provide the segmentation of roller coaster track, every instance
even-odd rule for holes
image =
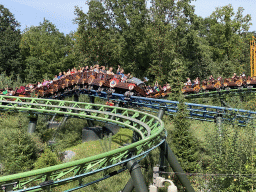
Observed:
[[[248,94],[255,95],[256,89],[256,88],[239,88],[237,89],[233,89],[223,90],[225,89],[219,90],[207,91],[196,93],[185,94],[185,97],[188,98],[201,98],[210,97],[214,97],[219,96],[217,97],[225,96],[223,95],[228,94],[234,96],[240,96],[246,94]]]
[[[255,118],[256,112],[247,110],[232,108],[223,107],[206,105],[191,103],[186,103],[189,114],[188,118],[196,120],[214,122],[217,116],[223,116],[224,120],[234,121],[235,118],[239,126],[245,126],[247,122]],[[176,113],[178,109],[179,102],[175,101],[172,101],[164,99],[157,99],[142,97],[132,96],[128,98],[121,94],[114,93],[111,95],[109,95],[105,92],[99,92],[95,90],[89,90],[84,89],[78,91],[83,94],[88,94],[91,96],[98,97],[102,99],[111,99],[120,102],[124,102],[128,106],[133,108],[137,108],[140,110],[144,110],[148,112],[153,112],[157,113],[160,109],[164,109],[168,115],[172,115]],[[69,92],[61,96],[70,96],[75,92]],[[78,93],[77,90],[75,93]],[[232,116],[232,118],[228,117]]]
[[[83,159],[78,160],[71,162],[31,171],[0,177],[0,186],[10,183],[15,183],[14,191],[38,191],[44,189],[54,188],[54,187],[78,180],[84,177],[118,165],[121,165],[131,160],[145,157],[149,152],[162,144],[165,140],[165,131],[163,122],[155,116],[148,113],[128,108],[124,108],[113,106],[108,106],[96,104],[52,99],[47,99],[27,97],[22,97],[4,96],[0,95],[0,110],[21,112],[25,112],[31,115],[36,114],[47,114],[58,115],[81,118],[114,124],[134,131],[141,137],[138,141],[114,150]],[[161,109],[165,110],[167,114],[172,115],[177,112],[178,106],[178,102],[161,99],[156,99],[132,96],[128,98],[121,94],[114,94],[109,95],[104,92],[99,92],[95,90],[88,90],[84,89],[64,93],[61,97],[69,96],[73,94],[88,94],[94,97],[99,97],[103,99],[110,99],[127,104],[130,107],[151,112],[156,112]],[[190,103],[186,103],[189,113],[189,118],[206,121],[213,121],[217,115],[221,115],[225,116],[227,120],[232,120],[237,119],[239,126],[245,126],[248,121],[255,118],[256,112],[245,110],[205,105]],[[78,189],[86,185],[80,185],[75,188],[68,190],[70,191]],[[233,119],[228,118],[231,114]],[[123,171],[123,168],[116,173]]]
[[[55,114],[94,120],[111,123],[137,132],[140,136],[140,140],[136,142],[120,148],[94,156],[71,162],[36,170],[0,177],[0,185],[8,183],[16,183],[16,187],[14,189],[18,191],[36,191],[44,189],[48,186],[55,187],[81,178],[114,166],[120,165],[132,159],[142,157],[158,146],[164,141],[163,136],[165,135],[164,124],[160,119],[150,114],[130,109],[107,106],[96,104],[57,100],[19,97],[4,96],[0,96],[0,107],[2,110],[22,112],[27,112],[31,114]],[[37,183],[37,185],[33,186],[34,184]]]

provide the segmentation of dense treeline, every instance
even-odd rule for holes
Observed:
[[[116,67],[120,64],[126,72],[138,77],[148,76],[151,82],[157,79],[160,83],[173,82],[173,71],[179,68],[179,75],[182,81],[187,76],[194,78],[198,76],[202,79],[210,75],[227,77],[234,72],[240,73],[245,72],[249,75],[249,41],[253,33],[248,31],[251,24],[251,19],[250,15],[243,16],[243,7],[235,11],[231,5],[218,8],[207,18],[203,18],[196,15],[190,0],[174,1],[164,1],[154,0],[149,8],[146,7],[146,2],[141,0],[135,2],[130,0],[122,1],[106,0],[101,2],[97,1],[89,1],[89,13],[84,13],[79,7],[75,8],[76,17],[73,21],[78,24],[78,28],[75,32],[65,35],[58,30],[55,25],[46,19],[37,26],[32,26],[21,32],[17,21],[9,10],[2,5],[0,7],[1,16],[0,65],[0,73],[6,72],[7,75],[14,74],[19,74],[23,81],[35,83],[43,78],[51,78],[56,74],[74,66],[94,65],[97,61],[100,65]]]

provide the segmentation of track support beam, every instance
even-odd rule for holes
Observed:
[[[143,176],[139,165],[137,162],[137,161],[132,160],[128,162],[127,165],[126,165],[131,175],[131,179],[130,179],[125,187],[125,192],[130,192],[132,188],[133,185],[134,187],[136,192],[148,192],[148,188],[147,187]]]
[[[168,145],[166,141],[164,141],[160,146],[161,151],[163,151],[167,160],[169,163],[174,172],[176,172],[176,174],[179,180],[183,186],[185,188],[186,192],[195,192],[183,170],[180,165],[171,149]]]
[[[122,191],[123,192],[132,192],[134,188],[133,181],[131,177],[129,180]]]
[[[79,102],[79,95],[78,94],[74,94],[74,100],[75,102]]]
[[[94,105],[95,101],[95,97],[94,97],[90,95],[89,96],[90,103],[93,103]],[[94,122],[91,120],[87,120],[87,121],[89,125],[89,127],[94,127]],[[95,107],[91,108],[94,109],[94,108]]]
[[[31,134],[35,132],[37,123],[38,116],[35,114],[29,114],[29,120],[28,129],[28,133]]]
[[[165,171],[166,167],[165,157],[166,149],[162,150],[160,150],[160,171]],[[162,119],[164,115],[165,111],[165,108],[161,107],[159,110],[157,117],[160,119]]]
[[[89,96],[90,102],[91,103],[95,103],[95,97],[91,96]]]

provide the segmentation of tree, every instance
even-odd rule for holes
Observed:
[[[21,26],[20,25],[15,19],[13,14],[6,8],[2,5],[0,3],[0,38],[0,73],[3,73],[5,70],[7,75],[10,75],[12,71],[16,74],[20,73],[23,69],[23,66],[21,65],[20,58],[21,60],[19,46],[21,38],[20,29],[17,29]]]
[[[9,129],[9,128],[4,131],[4,136],[2,139],[0,147],[0,156],[5,157],[0,161],[3,163],[4,167],[4,173],[7,174],[12,174],[14,173],[27,171],[33,168],[33,164],[37,157],[38,150],[36,146],[34,141],[32,139],[24,130],[18,129]]]
[[[168,81],[170,83],[171,89],[170,99],[175,101],[179,99],[181,92],[181,90],[184,85],[183,86],[183,81],[185,78],[184,64],[180,60],[176,59],[175,58],[171,65],[172,70],[169,72]]]
[[[58,156],[47,147],[45,147],[44,153],[42,153],[40,157],[37,160],[34,165],[35,165],[34,169],[38,169],[46,167],[55,165],[59,164]]]
[[[174,125],[174,130],[168,135],[171,135],[171,143],[170,145],[173,151],[178,158],[177,158],[185,172],[194,173],[197,169],[198,162],[197,164],[197,162],[199,158],[199,146],[198,142],[194,136],[192,134],[189,129],[190,125],[190,123],[186,117],[187,117],[187,113],[186,106],[184,102],[184,96],[180,93],[178,108],[178,110],[174,117],[173,121]]]
[[[116,50],[114,43],[115,38],[113,39],[114,33],[111,32],[110,25],[110,20],[109,16],[106,12],[106,10],[103,6],[99,1],[91,1],[87,4],[89,4],[89,10],[87,14],[83,13],[83,11],[76,6],[75,13],[77,17],[75,21],[79,26],[77,32],[73,35],[76,41],[75,43],[74,52],[78,59],[80,63],[85,63],[91,65],[95,64],[97,62],[101,65],[106,65],[113,62],[114,59],[111,53]]]
[[[239,7],[237,13],[234,12],[232,5],[229,5],[217,8],[209,17],[204,20],[206,27],[204,34],[211,48],[212,58],[215,63],[212,65],[217,65],[222,66],[222,69],[216,73],[223,76],[231,75],[223,72],[223,67],[232,73],[236,72],[240,73],[244,71],[249,68],[249,43],[247,33],[251,24],[251,16],[249,15],[243,16],[243,8]],[[233,65],[228,65],[228,61],[224,66],[222,62],[227,60]],[[214,68],[211,64],[210,68]]]
[[[72,61],[65,59],[69,56],[69,52],[72,47],[72,44],[70,36],[66,36],[62,33],[60,33],[56,27],[52,23],[45,19],[44,19],[43,23],[40,23],[39,26],[33,26],[26,29],[22,35],[21,44],[20,43],[21,52],[24,62],[25,68],[24,75],[27,81],[33,82],[42,80],[43,76],[47,75],[52,78],[53,76],[57,74],[61,71],[65,71],[69,68],[73,67]]]

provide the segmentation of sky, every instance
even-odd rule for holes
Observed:
[[[74,23],[75,16],[74,11],[74,7],[77,6],[81,8],[85,13],[88,11],[88,6],[84,3],[87,1],[77,0],[0,0],[0,4],[4,5],[5,8],[8,8],[15,18],[21,25],[20,29],[23,31],[26,27],[34,26],[38,26],[40,22],[43,22],[44,18],[48,20],[54,24],[60,32],[67,34],[72,31],[76,31],[78,25]],[[255,9],[256,5],[256,0],[198,0],[192,2],[192,5],[195,5],[195,12],[198,16],[207,17],[214,11],[216,7],[224,6],[230,4],[231,4],[236,12],[239,6],[244,8],[244,15],[250,14],[252,18],[252,25],[249,31],[256,31],[256,13]]]

